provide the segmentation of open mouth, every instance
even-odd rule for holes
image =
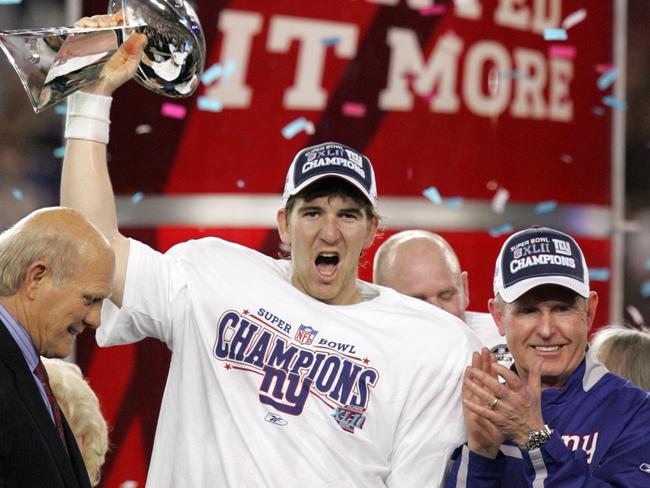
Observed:
[[[336,273],[340,259],[338,253],[334,252],[323,252],[319,253],[315,261],[315,264],[319,274],[324,277],[331,277]]]

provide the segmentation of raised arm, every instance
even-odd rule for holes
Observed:
[[[106,64],[98,81],[81,92],[73,94],[70,101],[66,132],[67,143],[63,165],[61,185],[61,205],[74,208],[83,213],[109,240],[116,255],[116,272],[114,280],[112,300],[116,305],[121,306],[129,251],[129,241],[118,230],[114,195],[108,171],[106,153],[111,96],[114,91],[133,76],[137,68],[147,36],[135,34],[124,42]],[[99,16],[80,20],[76,25],[87,27],[115,25],[122,20],[118,16]]]

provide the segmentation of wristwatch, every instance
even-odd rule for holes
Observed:
[[[553,431],[548,425],[544,425],[542,429],[529,432],[528,437],[528,441],[523,447],[526,451],[530,451],[542,447],[550,438],[553,432]]]

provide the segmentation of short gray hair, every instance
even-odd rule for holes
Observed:
[[[78,265],[78,260],[81,250],[79,242],[70,234],[55,228],[49,228],[42,226],[26,225],[26,219],[23,219],[10,228],[0,234],[0,296],[10,296],[16,293],[25,280],[28,268],[36,261],[43,260],[50,264],[54,283],[57,286],[74,273]]]

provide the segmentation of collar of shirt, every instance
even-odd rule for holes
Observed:
[[[20,349],[31,372],[33,372],[38,363],[38,354],[31,338],[27,332],[9,313],[1,304],[0,307],[0,317],[7,327],[9,332]]]

